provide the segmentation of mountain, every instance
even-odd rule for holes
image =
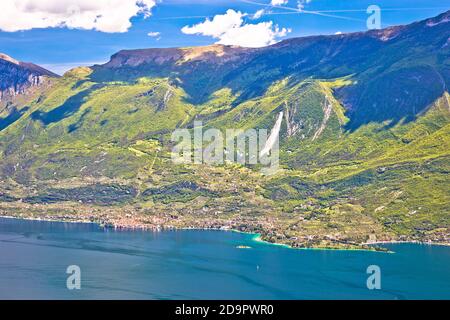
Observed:
[[[115,53],[107,64],[74,69],[31,94],[15,96],[9,103],[9,109],[0,114],[0,214],[55,219],[92,221],[119,226],[149,228],[173,227],[228,228],[261,233],[264,240],[308,247],[364,247],[364,243],[372,241],[407,240],[450,242],[450,203],[448,173],[450,169],[450,107],[448,89],[450,77],[450,10],[436,17],[404,26],[349,34],[289,39],[268,47],[255,49],[218,45],[184,48],[126,50]],[[194,121],[202,121],[205,128],[229,129],[280,128],[280,164],[283,169],[273,176],[262,176],[258,166],[231,164],[216,166],[175,164],[171,159],[171,134],[176,128],[192,130]],[[10,121],[8,110],[15,110],[14,121]],[[1,71],[0,77],[10,77],[9,71]]]
[[[337,94],[349,111],[350,121],[349,127],[354,128],[372,121],[380,121],[391,119],[398,121],[406,115],[408,120],[411,120],[446,90],[450,77],[449,60],[449,34],[448,21],[450,13],[446,12],[438,17],[410,25],[347,35],[317,36],[285,40],[273,46],[257,49],[250,49],[216,46],[201,48],[169,49],[151,49],[122,51],[112,56],[111,61],[102,66],[95,66],[92,78],[101,81],[104,77],[121,81],[132,81],[142,76],[165,77],[175,81],[179,80],[183,88],[189,96],[190,102],[196,104],[205,102],[218,89],[225,87],[240,95],[236,103],[262,94],[272,83],[290,77],[290,83],[297,83],[310,77],[318,79],[331,79],[355,75],[354,81],[356,85],[346,87]],[[413,88],[407,92],[397,89],[405,86]],[[383,93],[391,88],[395,95]],[[422,84],[426,91],[417,90]],[[401,100],[403,104],[398,105],[395,100]],[[396,103],[396,109],[390,108]],[[377,101],[375,107],[372,101]]]
[[[39,86],[46,82],[46,78],[55,78],[59,76],[37,65],[25,62],[20,62],[3,53],[0,53],[0,100],[4,100],[10,97],[25,93],[29,88]]]

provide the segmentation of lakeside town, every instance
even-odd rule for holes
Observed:
[[[329,235],[300,235],[288,237],[283,232],[283,227],[275,218],[265,217],[253,218],[240,214],[236,214],[231,218],[209,217],[207,210],[202,210],[203,217],[188,215],[182,217],[173,214],[139,209],[132,206],[124,206],[120,208],[88,206],[79,203],[67,204],[31,204],[19,203],[10,204],[0,203],[0,217],[75,223],[95,223],[101,227],[119,230],[157,232],[175,230],[209,230],[234,231],[260,235],[257,239],[269,243],[283,245],[292,248],[309,248],[386,251],[381,245],[388,243],[419,243],[441,245],[450,245],[450,235],[444,231],[440,234],[432,238],[418,239],[403,237],[394,238],[371,236],[367,242],[359,243]]]

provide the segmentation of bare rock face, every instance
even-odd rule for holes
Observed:
[[[33,87],[40,86],[48,78],[58,77],[59,76],[35,64],[18,61],[5,54],[0,53],[0,101],[13,97],[19,94],[24,94],[29,89]]]

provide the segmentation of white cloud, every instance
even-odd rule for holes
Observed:
[[[197,34],[206,36],[210,36],[219,40],[215,43],[226,45],[236,45],[246,47],[262,47],[276,43],[278,38],[286,36],[292,30],[285,28],[280,28],[272,22],[263,22],[256,24],[245,24],[243,19],[247,14],[229,9],[224,15],[217,15],[211,20],[207,19],[203,22],[192,26],[186,26],[181,29],[182,32],[186,34]]]
[[[339,35],[344,34],[340,31],[338,31],[334,33],[336,34],[334,35]]]
[[[286,36],[292,30],[284,28],[281,29],[277,26],[273,26],[273,22],[264,22],[257,24],[247,24],[243,25],[238,28],[232,28],[222,35],[217,43],[225,45],[237,45],[245,47],[261,47],[269,45],[276,43],[276,38]]]
[[[187,26],[183,27],[181,31],[186,34],[201,34],[207,36],[211,36],[215,38],[220,38],[224,34],[231,29],[235,28],[239,28],[243,23],[243,18],[246,14],[229,9],[225,14],[221,15],[217,15],[211,20],[207,19],[203,22],[195,25],[191,27]]]
[[[148,18],[151,14],[151,9],[156,5],[156,0],[43,0],[8,0],[2,1],[1,8],[2,13],[0,16],[0,30],[11,32],[36,28],[61,27],[80,29],[94,30],[111,33],[118,32],[126,32],[131,26],[130,19],[135,16],[140,15]]]
[[[159,32],[149,32],[146,34],[150,37],[154,38],[158,41],[161,40],[161,33]]]
[[[150,37],[152,37],[159,38],[161,34],[160,32],[149,32],[146,34]]]
[[[288,0],[271,0],[271,5],[275,6],[284,5],[288,3]]]
[[[297,7],[299,10],[303,10],[306,4],[312,3],[310,2],[313,0],[298,0],[297,3]]]
[[[262,17],[265,13],[265,10],[263,9],[261,9],[257,11],[253,14],[252,19],[258,19]]]

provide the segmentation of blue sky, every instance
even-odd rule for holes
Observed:
[[[22,61],[29,61],[40,64],[59,73],[79,65],[89,65],[106,62],[112,54],[122,49],[158,47],[178,47],[208,45],[219,42],[255,46],[272,43],[286,38],[322,34],[332,34],[367,30],[366,23],[368,16],[365,9],[374,4],[380,6],[382,27],[408,23],[436,15],[450,9],[450,0],[299,0],[262,0],[130,0],[112,0],[121,4],[110,6],[110,0],[102,0],[107,6],[98,5],[94,14],[111,19],[99,22],[89,20],[92,8],[86,0],[58,0],[33,0],[33,5],[19,8],[5,7],[5,1],[1,1],[0,8],[8,13],[9,20],[0,17],[0,30],[9,30],[0,32],[0,51]],[[230,23],[232,30],[220,30],[226,23]],[[68,19],[66,10],[75,10]],[[135,2],[139,2],[140,11],[136,12]],[[271,1],[278,2],[278,6],[271,6]],[[206,19],[214,23],[204,23]],[[53,27],[57,24],[64,27]],[[6,0],[13,2],[18,0]]]

